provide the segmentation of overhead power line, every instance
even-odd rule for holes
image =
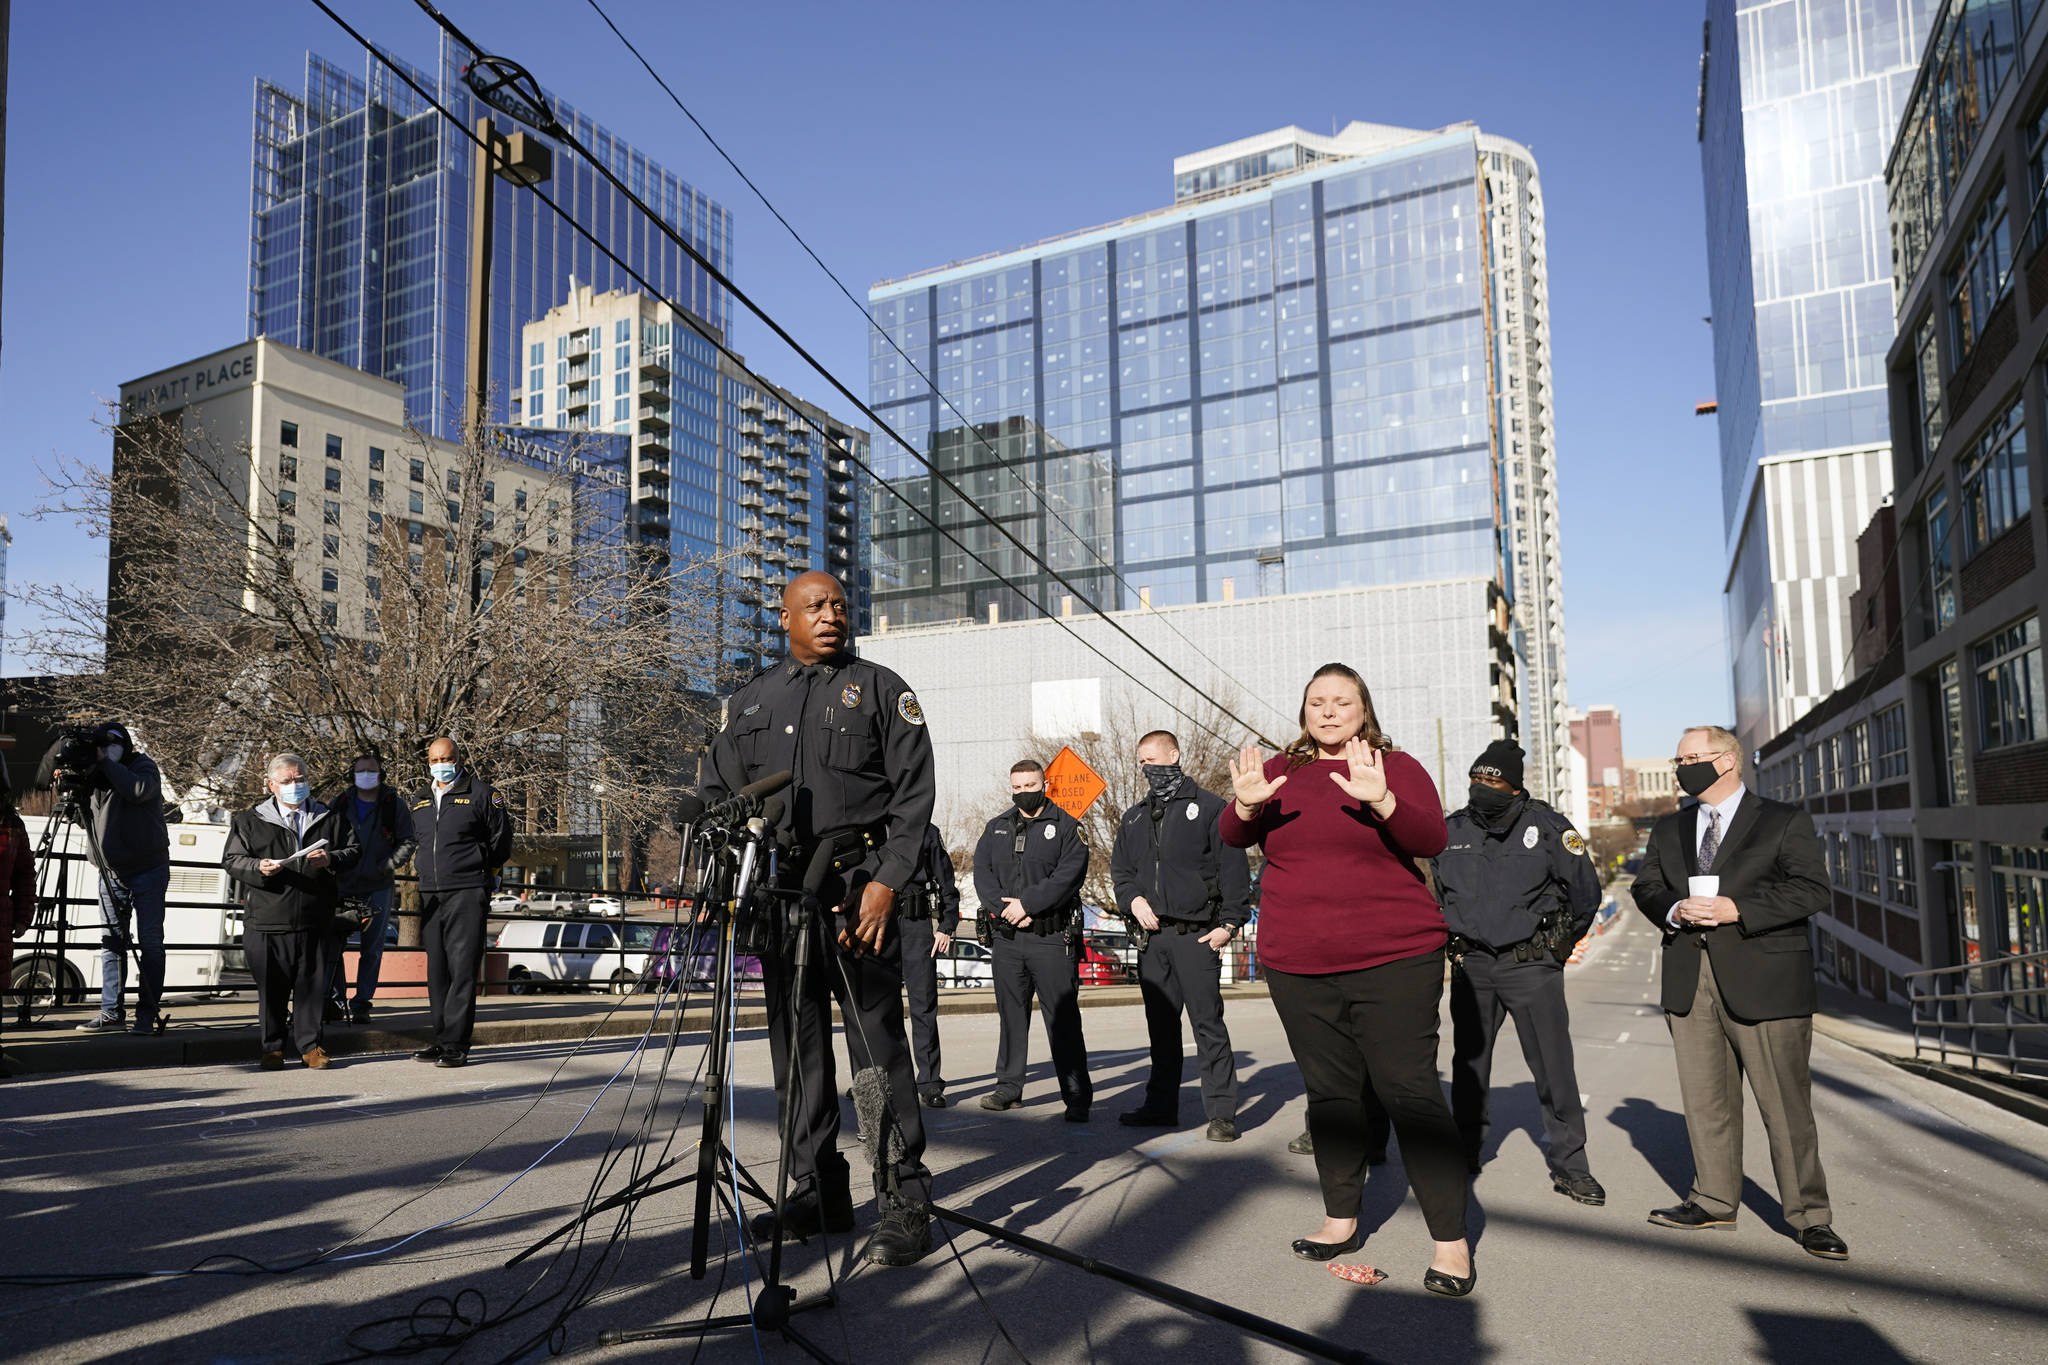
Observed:
[[[861,316],[865,325],[874,326],[867,308],[695,114],[597,0],[585,1],[720,157]],[[1025,477],[1020,480],[1049,518],[1090,554],[1140,605],[1140,609],[1156,617],[1226,680],[1285,719],[1285,713],[1272,701],[1258,696],[1142,595],[1116,566],[1113,557],[1106,557],[1053,507],[1038,482]],[[873,327],[929,389],[992,458],[1002,459],[996,448],[937,382],[899,343],[887,329]],[[1043,384],[1043,375],[1034,373],[1033,384]]]
[[[759,319],[844,398],[921,463],[930,474],[1056,582],[1078,598],[1082,596],[1065,577],[1022,542],[910,444],[696,248],[649,207],[631,188],[557,122],[543,104],[539,109],[550,125],[538,130],[567,144],[716,282]],[[1227,743],[1232,740],[1137,676],[1049,610],[881,476],[849,448],[839,452],[997,580],[1021,592],[1045,616],[1098,658],[1197,728]],[[660,300],[753,383],[772,387],[690,310],[669,300],[657,287],[537,185],[526,189],[650,296]],[[1100,619],[1187,689],[1268,747],[1277,747],[1271,739],[1140,641],[1111,616],[1096,609]],[[404,67],[386,62],[387,69],[473,144],[484,148],[484,142]],[[384,61],[376,46],[324,0],[310,1],[376,60]],[[414,2],[467,51],[481,57],[483,51],[426,0]]]

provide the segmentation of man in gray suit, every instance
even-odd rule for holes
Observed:
[[[1688,1230],[1734,1228],[1743,1175],[1743,1077],[1746,1073],[1765,1124],[1783,1211],[1804,1250],[1820,1258],[1847,1259],[1849,1249],[1834,1231],[1811,1103],[1810,1051],[1817,994],[1806,920],[1829,904],[1830,893],[1821,845],[1805,810],[1745,790],[1738,740],[1728,730],[1707,725],[1685,732],[1675,761],[1678,785],[1699,803],[1662,818],[1652,831],[1633,893],[1637,907],[1663,932],[1662,1003],[1670,1026],[1695,1169],[1694,1185],[1686,1202],[1650,1213],[1652,1223]]]

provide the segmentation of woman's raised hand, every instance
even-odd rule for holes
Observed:
[[[1342,754],[1347,771],[1330,773],[1331,779],[1349,796],[1368,805],[1374,805],[1385,800],[1388,794],[1388,784],[1381,752],[1356,736],[1346,742]]]
[[[1235,799],[1243,810],[1255,812],[1276,793],[1287,780],[1285,775],[1268,780],[1264,774],[1265,757],[1256,745],[1246,745],[1230,763],[1230,771]]]

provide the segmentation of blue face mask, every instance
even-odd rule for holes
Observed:
[[[295,807],[305,804],[309,791],[309,784],[303,780],[280,784],[278,791],[279,800],[286,806]]]
[[[436,782],[444,784],[452,782],[456,776],[458,771],[457,765],[451,762],[430,764],[429,770],[431,775]]]

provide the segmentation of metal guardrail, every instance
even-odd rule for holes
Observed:
[[[2048,1004],[2048,952],[2038,952],[1904,974],[1912,997],[1911,1018],[1916,1061],[1924,1051],[1946,1065],[1967,1058],[1973,1072],[1989,1061],[2015,1077],[2033,1074],[2048,1078],[2048,1055],[2021,1050],[2020,1038],[2048,1030],[2040,1014]],[[2016,1004],[2019,997],[2032,997],[2032,1012]],[[1961,990],[1944,990],[1952,978],[1960,978]],[[2003,1037],[2002,1047],[1986,1039],[1985,1034]],[[2015,968],[2033,968],[2020,973],[2022,984],[2015,984]],[[1961,1041],[1951,1042],[1951,1034],[1963,1034]]]

